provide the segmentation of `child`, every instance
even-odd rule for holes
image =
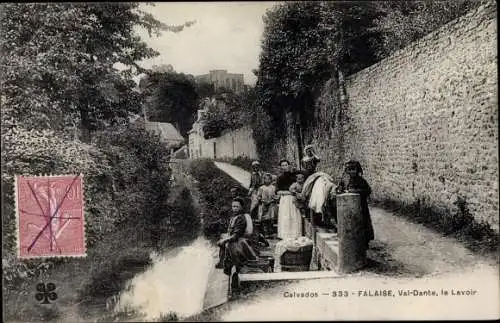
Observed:
[[[276,188],[277,180],[277,176],[275,175],[271,175],[272,180],[271,184],[275,186]]]
[[[296,182],[293,183],[290,187],[290,191],[295,198],[294,199],[294,203],[296,204],[297,208],[299,208],[303,216],[304,216],[305,213],[304,198],[302,194],[303,185],[305,181],[305,177],[303,173],[298,173],[296,176]]]
[[[272,177],[269,173],[265,173],[263,177],[264,184],[259,187],[257,195],[259,200],[258,217],[264,237],[269,238],[273,231],[273,224],[276,217],[276,201],[275,203],[276,187],[272,183]]]
[[[361,195],[361,199],[363,216],[366,222],[366,228],[365,237],[366,249],[370,248],[369,247],[369,241],[374,240],[374,232],[369,211],[367,199],[371,193],[371,188],[364,178],[362,177],[363,171],[359,162],[352,160],[346,163],[344,174],[348,175],[348,179],[347,186],[343,180],[342,180],[337,188],[337,195],[346,192],[354,193],[358,193]]]

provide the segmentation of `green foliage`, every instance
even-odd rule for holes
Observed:
[[[467,12],[491,1],[492,0],[460,0],[428,1],[407,1],[389,2],[387,1],[376,3],[380,14],[375,20],[376,27],[381,33],[381,41],[378,45],[374,44],[377,57],[381,59],[390,55],[397,50],[402,48],[414,41],[437,29],[441,26],[467,13]]]
[[[8,302],[12,305],[35,280],[44,280],[57,270],[56,265],[65,265],[59,273],[65,273],[72,268],[86,268],[101,283],[104,276],[112,286],[97,286],[90,283],[91,290],[115,293],[132,274],[130,267],[143,267],[147,264],[152,246],[172,245],[174,240],[197,234],[198,230],[195,212],[189,192],[178,188],[171,198],[170,171],[168,167],[168,149],[160,143],[158,137],[147,132],[139,125],[128,125],[129,112],[138,112],[143,100],[131,77],[142,70],[134,62],[158,55],[134,34],[134,27],[146,28],[151,33],[163,30],[178,32],[193,23],[176,26],[167,26],[154,19],[151,15],[138,10],[139,3],[114,3],[92,4],[77,3],[21,4],[3,4],[0,19],[3,33],[0,40],[2,72],[0,79],[2,90],[2,209],[4,290],[9,292]],[[84,174],[86,237],[88,257],[81,261],[73,259],[48,259],[20,261],[16,256],[16,243],[14,189],[14,175],[75,174]],[[84,144],[75,134],[82,129],[95,131],[94,140]],[[24,314],[11,311],[15,318],[27,315],[24,320],[33,320],[30,302]],[[87,278],[86,273],[70,279],[82,282]],[[114,67],[119,63],[126,68],[120,72]],[[119,252],[125,245],[131,249]],[[125,267],[131,272],[118,272]],[[61,277],[51,277],[56,282]]]
[[[207,97],[211,97],[216,93],[215,89],[214,84],[205,82],[196,82],[196,91],[200,100],[205,98]]]
[[[199,97],[198,90],[204,92],[205,88],[197,86],[193,78],[182,73],[170,72],[165,73],[153,73],[145,77],[143,85],[145,89],[145,95],[149,98],[148,109],[148,119],[152,121],[167,122],[174,124],[179,130],[182,136],[186,136],[191,127],[197,112]]]
[[[16,244],[14,188],[14,175],[69,174],[85,174],[84,182],[86,217],[87,244],[91,248],[102,234],[109,232],[113,229],[114,208],[111,202],[111,191],[106,184],[106,179],[111,170],[103,153],[94,147],[77,141],[63,140],[49,130],[39,131],[34,130],[28,131],[22,128],[17,127],[4,132],[2,138],[3,150],[2,195],[2,222],[4,242],[2,246],[4,255],[3,270],[10,273],[13,280],[17,278],[41,274],[37,270],[47,262],[40,260],[31,260],[22,264],[16,258]]]
[[[339,73],[346,75],[354,73],[382,59],[453,19],[487,1],[463,0],[459,1],[447,0],[445,1],[350,1],[317,1],[287,2],[276,5],[265,14],[264,19],[265,27],[262,39],[259,66],[257,71],[256,102],[263,109],[255,109],[253,124],[255,138],[260,157],[272,156],[275,143],[286,137],[284,116],[288,112],[292,112],[293,122],[298,122],[303,129],[314,127],[315,104],[321,89],[327,79],[339,79]]]
[[[226,232],[230,215],[230,208],[232,199],[230,189],[235,186],[240,188],[240,191],[247,191],[241,185],[214,165],[213,161],[206,159],[198,159],[191,162],[189,172],[198,182],[197,186],[201,196],[201,207],[204,211],[202,215],[203,231],[206,236],[211,239],[219,239],[221,233]],[[245,199],[245,209],[249,209],[250,203],[248,196],[246,194],[242,197]]]
[[[167,208],[167,200],[169,192],[169,181],[170,173],[168,169],[168,160],[169,152],[166,146],[160,143],[158,135],[148,132],[140,125],[135,125],[128,127],[116,127],[97,133],[95,145],[105,152],[112,169],[113,184],[115,189],[114,200],[120,211],[118,222],[134,219],[134,224],[141,225],[148,227],[162,216]]]
[[[4,68],[1,81],[3,96],[2,108],[5,115],[2,121],[11,126],[21,119],[26,128],[63,130],[78,124],[92,131],[102,126],[104,121],[113,123],[126,121],[129,111],[136,112],[140,105],[140,95],[133,89],[135,85],[131,75],[139,70],[136,61],[155,56],[159,54],[147,46],[134,32],[133,27],[138,26],[156,32],[161,30],[178,31],[181,26],[167,26],[154,19],[151,15],[138,10],[139,3],[53,3],[23,4],[12,3],[2,5],[1,22],[3,33],[0,46],[2,52],[1,63]],[[114,67],[119,63],[126,68],[120,72]]]
[[[254,101],[248,93],[237,94],[227,89],[222,88],[217,90],[214,95],[203,103],[206,110],[202,118],[204,138],[207,139],[221,136],[224,131],[237,129],[241,127],[249,120],[251,109],[250,107]]]

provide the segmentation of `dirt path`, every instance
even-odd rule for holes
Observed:
[[[289,283],[254,291],[251,295],[236,301],[224,308],[215,317],[221,320],[279,320],[370,319],[437,319],[498,318],[500,313],[498,280],[499,276],[497,263],[472,253],[456,240],[441,235],[421,225],[413,223],[381,208],[370,207],[376,240],[372,242],[368,256],[373,264],[367,269],[340,279],[327,279]],[[430,290],[439,291],[457,289],[477,291],[474,296],[399,297],[398,291],[407,289]],[[244,186],[248,187],[250,175],[244,170],[232,165],[216,162],[216,166],[228,174]],[[359,290],[389,289],[396,295],[397,302],[391,297],[358,297]],[[301,292],[313,291],[321,294],[316,298],[287,298],[284,292]],[[349,297],[337,298],[321,295],[339,289],[349,291]]]

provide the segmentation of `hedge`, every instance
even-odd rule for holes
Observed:
[[[198,159],[191,162],[189,168],[189,172],[198,182],[197,186],[201,196],[202,222],[202,227],[204,235],[211,240],[215,240],[220,238],[220,234],[227,231],[228,222],[230,215],[230,211],[232,198],[230,189],[235,186],[240,190],[240,195],[244,200],[244,208],[248,209],[250,205],[250,200],[246,192],[248,191],[244,187],[228,175],[215,166],[212,160],[208,159]]]

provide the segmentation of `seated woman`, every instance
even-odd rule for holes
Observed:
[[[248,239],[250,239],[251,235],[248,224],[249,215],[243,212],[243,200],[237,197],[232,200],[232,209],[233,215],[229,223],[228,232],[228,236],[218,241],[217,245],[220,247],[219,258],[219,262],[216,266],[216,268],[224,268],[224,272],[226,275],[230,275],[232,266],[235,266],[237,271],[239,272],[243,266],[249,262],[258,260],[258,258],[256,253],[249,243]]]

